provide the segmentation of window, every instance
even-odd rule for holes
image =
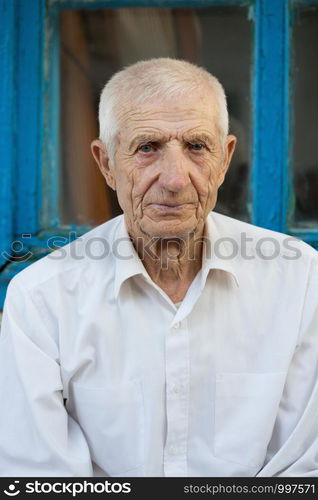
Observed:
[[[89,141],[98,134],[96,118],[98,96],[102,86],[110,75],[122,66],[143,57],[170,56],[181,57],[205,66],[224,84],[228,97],[232,131],[238,136],[240,144],[221,192],[216,210],[264,227],[294,235],[318,248],[318,160],[315,145],[315,127],[318,105],[318,92],[315,58],[318,36],[318,0],[203,0],[191,1],[173,0],[148,3],[129,0],[47,0],[16,2],[1,0],[4,7],[0,21],[1,78],[0,83],[0,149],[1,153],[0,226],[1,250],[0,307],[3,302],[7,285],[14,274],[49,251],[47,242],[50,236],[58,236],[62,244],[118,213],[118,205],[107,189],[90,156]]]

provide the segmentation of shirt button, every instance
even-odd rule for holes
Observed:
[[[170,454],[175,455],[179,452],[179,450],[177,446],[171,445],[173,446],[170,446],[169,450]]]
[[[179,322],[177,322],[173,327],[174,329],[178,329],[179,328],[181,323]]]
[[[179,393],[183,392],[183,388],[184,388],[182,384],[175,384],[173,387],[173,392],[176,394],[181,394]]]

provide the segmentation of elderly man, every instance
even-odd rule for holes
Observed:
[[[104,88],[100,103],[100,139],[92,142],[92,152],[109,186],[116,191],[124,214],[96,228],[25,269],[12,280],[7,293],[1,337],[1,369],[0,466],[1,476],[318,476],[318,259],[315,251],[302,242],[212,212],[237,141],[229,132],[225,94],[219,82],[204,70],[181,60],[157,59],[137,63],[114,75]]]

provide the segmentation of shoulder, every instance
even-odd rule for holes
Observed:
[[[112,247],[116,231],[118,227],[123,221],[122,216],[119,216],[96,227],[69,243],[51,252],[46,256],[31,264],[15,275],[9,284],[8,291],[16,287],[20,287],[26,290],[30,290],[55,280],[67,281],[70,283],[72,280],[77,281],[83,275],[89,273],[98,273],[102,267],[104,275],[111,275],[113,271],[112,259],[113,261]]]
[[[290,287],[304,290],[312,280],[312,276],[318,273],[318,252],[306,243],[292,236],[260,227],[213,212],[209,216],[212,221],[211,225],[215,232],[212,249],[217,256],[227,260],[243,282],[253,279],[264,286],[266,282],[269,288],[275,285],[279,288]]]
[[[209,216],[213,221],[213,223],[217,230],[217,235],[218,239],[222,238],[239,249],[240,253],[248,248],[261,258],[272,260],[269,258],[272,257],[284,258],[285,260],[306,261],[313,261],[318,263],[318,252],[308,244],[290,235],[256,226],[212,211]]]

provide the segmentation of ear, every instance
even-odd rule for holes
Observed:
[[[224,180],[225,176],[230,164],[235,148],[237,142],[237,138],[233,135],[228,135],[225,142],[224,149],[224,154],[223,167],[220,171],[219,175],[219,179],[218,187],[220,187]]]
[[[93,156],[99,167],[101,172],[105,179],[109,187],[116,191],[116,183],[113,168],[110,164],[109,157],[105,146],[103,142],[96,138],[91,144],[91,149]]]

